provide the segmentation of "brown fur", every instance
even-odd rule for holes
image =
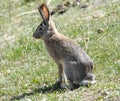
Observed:
[[[38,27],[35,32],[33,36],[36,38],[41,38],[44,42],[48,52],[50,56],[51,56],[58,66],[58,75],[59,73],[58,83],[60,83],[62,87],[63,85],[64,81],[69,89],[73,89],[74,88],[73,84],[75,83],[76,84],[86,85],[93,84],[95,83],[94,79],[94,75],[92,74],[93,68],[93,63],[89,56],[87,54],[80,46],[75,43],[70,39],[62,34],[58,33],[56,28],[53,22],[50,18],[50,16],[49,15],[48,19],[44,18],[44,14],[50,13],[49,12],[48,9],[45,4],[42,4],[40,7],[42,6],[44,9],[43,11],[41,8],[39,10],[41,15],[43,19],[43,21]],[[47,10],[48,12],[46,12]]]

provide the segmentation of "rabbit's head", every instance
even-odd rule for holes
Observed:
[[[33,35],[33,37],[39,39],[40,38],[44,40],[45,40],[49,39],[52,34],[52,29],[50,27],[49,21],[50,23],[49,19],[50,21],[50,14],[48,9],[46,5],[44,4],[43,4],[39,6],[38,9],[43,21],[42,20],[42,24],[41,22],[40,24],[37,28]]]

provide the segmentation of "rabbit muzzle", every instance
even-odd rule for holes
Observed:
[[[36,34],[36,31],[33,35],[34,38],[39,39],[41,36],[41,34]]]

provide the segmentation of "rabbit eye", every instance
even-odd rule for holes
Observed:
[[[43,29],[41,25],[38,29],[38,31],[42,31]]]

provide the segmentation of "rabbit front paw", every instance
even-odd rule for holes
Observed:
[[[60,86],[62,89],[66,89],[66,88],[70,90],[73,90],[74,88],[74,84],[72,83],[66,83],[68,84],[64,83],[61,83]]]
[[[67,87],[69,90],[73,90],[74,88],[74,84],[71,82],[70,81],[67,85]]]
[[[67,86],[65,83],[61,83],[60,86],[63,90],[64,89],[68,87]]]

